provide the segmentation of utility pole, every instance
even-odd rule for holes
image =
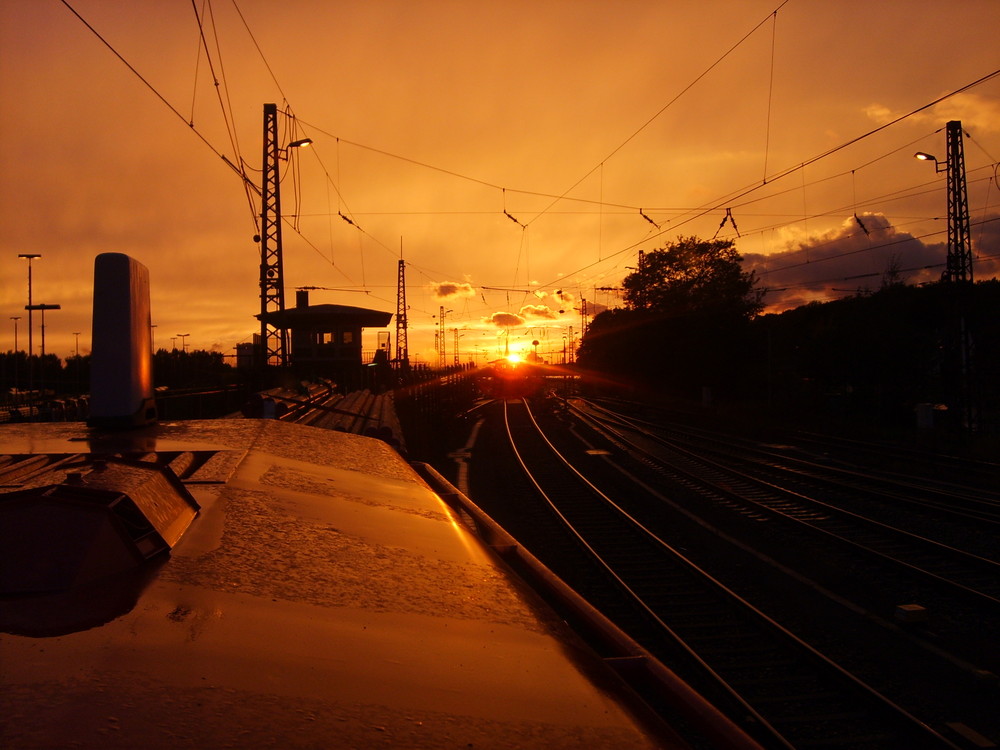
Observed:
[[[61,309],[61,305],[57,304],[50,304],[38,303],[40,304],[29,305],[25,308],[29,310],[29,315],[32,310],[39,310],[41,313],[41,349],[39,381],[39,391],[44,393],[45,357],[46,352],[45,347],[45,310],[57,310]]]
[[[946,171],[948,223],[948,238],[946,266],[942,279],[951,290],[950,330],[945,355],[946,388],[954,396],[963,428],[975,432],[978,428],[978,397],[974,373],[974,345],[969,323],[970,304],[974,278],[962,125],[960,120],[948,121],[946,128],[947,148],[946,162],[942,163],[929,153],[917,152],[916,158],[935,163],[936,172]]]
[[[398,262],[396,333],[396,364],[397,374],[405,379],[409,374],[409,367],[407,334],[408,330],[405,277],[405,265],[402,256]]]
[[[973,367],[974,346],[969,326],[970,300],[974,278],[962,124],[957,120],[947,122],[947,157],[948,249],[945,280],[956,285],[956,294],[958,379],[958,398],[963,427],[974,432],[978,429],[978,401]]]
[[[28,338],[29,342],[27,363],[28,367],[28,384],[29,398],[33,398],[32,394],[34,382],[34,371],[32,358],[34,354],[33,349],[33,323],[32,312],[34,308],[32,301],[32,261],[42,256],[36,253],[22,253],[17,256],[28,261],[28,304],[27,309],[29,313],[28,318]]]
[[[947,125],[947,169],[948,233],[947,280],[973,283],[973,264],[970,233],[970,224],[962,126],[961,121],[949,121]]]
[[[445,324],[446,312],[443,305],[439,307],[439,332],[438,336],[439,344],[439,365],[442,369],[447,365],[446,354],[446,339]]]
[[[14,356],[13,360],[14,364],[14,392],[16,395],[19,390],[18,365],[18,354],[19,350],[18,339],[18,322],[21,318],[21,316],[10,316],[10,318],[14,323]],[[17,402],[17,398],[15,394],[15,403]]]
[[[265,103],[264,107],[261,200],[261,232],[260,288],[261,318],[260,350],[262,370],[272,363],[282,367],[287,363],[286,333],[266,321],[266,314],[285,310],[284,295],[281,223],[277,108],[275,103]]]

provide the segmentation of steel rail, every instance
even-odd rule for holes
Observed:
[[[924,478],[920,483],[891,471],[878,476],[851,468],[821,463],[760,448],[758,444],[740,437],[727,436],[723,439],[717,433],[694,427],[675,425],[666,430],[722,447],[714,451],[728,455],[734,445],[739,445],[742,453],[752,453],[777,459],[784,463],[806,467],[807,471],[798,472],[802,476],[823,481],[831,481],[817,474],[852,477],[869,483],[855,486],[871,494],[889,498],[894,502],[933,509],[947,515],[1000,525],[1000,493],[982,489],[962,486]],[[587,403],[589,408],[634,425],[643,425],[658,432],[665,431],[664,425],[613,411],[590,400],[574,399]],[[921,499],[906,493],[914,490],[926,496]],[[961,501],[966,507],[958,508],[952,503],[956,500]],[[782,466],[781,471],[795,473],[794,469]],[[903,492],[893,492],[892,488],[901,488]],[[934,500],[935,495],[942,500]]]
[[[727,476],[734,476],[754,486],[760,486],[807,506],[817,506],[855,522],[873,527],[880,532],[896,536],[911,544],[923,546],[960,560],[1000,579],[1000,563],[967,552],[886,524],[764,480],[720,463],[638,427],[629,425],[629,429],[637,431],[645,437],[679,454],[690,461],[708,467]],[[669,470],[710,486],[713,490],[739,502],[750,504],[775,516],[783,518],[901,567],[995,606],[1000,606],[1000,598],[902,559],[819,525],[817,520],[802,512],[796,514],[775,506],[782,498],[776,498],[769,502],[738,493],[701,474],[670,463]],[[632,450],[642,453],[666,468],[664,459],[651,453],[605,423],[604,428],[613,430],[618,438],[627,443]],[[628,424],[628,419],[616,414],[616,422]]]
[[[942,746],[955,747],[952,743],[898,705],[769,617],[650,531],[586,479],[548,438],[525,402],[525,409],[535,429],[555,456],[590,487],[606,506],[611,508],[652,541],[677,564],[683,565],[690,575],[696,576],[743,613],[751,615],[761,626],[817,661],[839,678],[845,680],[865,696],[906,723],[914,731],[918,731]],[[750,705],[740,691],[703,659],[691,645],[662,619],[602,558],[601,565],[612,571],[612,577],[628,590],[642,608],[651,613],[669,637],[694,658],[710,676],[745,707]],[[541,485],[516,445],[505,403],[505,421],[509,439],[522,467],[547,504],[552,508],[577,537],[583,538]],[[777,738],[787,746],[790,742],[784,734],[761,716],[758,709],[752,707],[752,713]],[[587,548],[595,555],[592,545],[585,542]]]

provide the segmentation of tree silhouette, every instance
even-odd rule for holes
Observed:
[[[632,309],[656,312],[671,316],[704,315],[723,315],[745,320],[753,319],[763,308],[764,289],[758,288],[755,272],[742,269],[742,259],[731,240],[703,240],[693,237],[683,237],[661,249],[654,250],[641,256],[638,268],[623,280],[626,305]]]
[[[746,365],[747,325],[762,309],[763,290],[757,287],[755,273],[742,270],[741,259],[731,241],[679,237],[677,241],[641,256],[638,267],[624,279],[626,309],[605,312],[595,317],[580,347],[581,365],[638,381],[662,390],[693,398],[703,388],[730,387],[737,379],[737,372]]]

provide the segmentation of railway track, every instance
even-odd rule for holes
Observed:
[[[748,439],[670,422],[656,422],[580,399],[573,399],[600,418],[674,444],[683,445],[699,452],[752,466],[761,476],[770,468],[786,481],[796,475],[800,481],[842,486],[851,490],[851,497],[863,496],[867,507],[874,500],[883,500],[897,512],[905,507],[933,512],[937,524],[949,516],[967,525],[969,519],[1000,529],[1000,465],[839,438],[822,439],[815,435],[793,434],[794,444]],[[1000,556],[1000,550],[991,544],[993,553]],[[953,477],[962,477],[961,483],[954,481]]]
[[[867,486],[878,486],[880,479],[871,476],[863,490],[856,481],[841,485],[825,473],[810,475],[808,483],[799,467],[783,471],[772,461],[769,453],[756,462],[750,454],[739,454],[733,449],[708,451],[701,445],[682,445],[619,416],[603,412],[598,428],[609,431],[632,451],[637,452],[663,476],[676,481],[698,484],[714,500],[746,512],[761,512],[829,539],[843,547],[877,558],[920,582],[905,593],[918,597],[929,596],[928,587],[941,590],[948,598],[942,602],[937,594],[938,609],[979,608],[1000,617],[1000,561],[931,539],[907,529],[909,505],[915,503],[927,507],[916,498],[902,497],[891,524],[884,513],[871,513],[872,501],[898,498]],[[577,413],[593,422],[594,411],[581,412],[577,406]],[[941,493],[932,487],[926,494],[937,498]],[[862,476],[858,471],[849,472],[852,480]],[[966,497],[950,489],[951,497]],[[978,524],[990,523],[985,519],[976,519]],[[994,541],[993,555],[999,554]]]
[[[777,526],[733,505],[732,496],[701,519],[689,510],[695,505],[706,506],[704,486],[690,476],[666,481],[654,460],[622,445],[622,438],[565,416],[531,418],[526,404],[504,404],[507,438],[523,467],[524,486],[509,475],[499,520],[525,545],[640,642],[686,676],[766,744],[777,747],[967,747],[968,724],[982,726],[978,709],[938,708],[926,721],[915,717],[927,706],[908,687],[896,685],[907,707],[891,696],[896,679],[869,681],[909,658],[927,662],[922,671],[907,670],[908,679],[956,680],[958,698],[996,689],[987,679],[977,684],[978,668],[884,618],[811,580],[811,570],[795,571],[753,548],[756,542],[736,540],[732,517],[749,526]],[[839,634],[820,633],[797,608],[842,625]],[[865,663],[865,639],[882,652],[876,664]],[[665,496],[663,486],[683,487],[683,503],[674,488]],[[846,652],[848,667],[838,663]]]

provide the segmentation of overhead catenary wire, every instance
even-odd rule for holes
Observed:
[[[758,30],[763,24],[791,0],[782,0],[778,7],[757,24],[678,93],[664,105],[635,131],[623,141],[598,163],[565,191],[551,204],[527,222],[528,226],[546,213],[556,203],[578,186],[606,162],[619,152],[690,90],[727,58]]]
[[[786,168],[775,173],[763,183],[758,183],[742,188],[714,201],[704,204],[690,216],[678,220],[670,229],[675,231],[682,226],[721,208],[727,203],[752,194],[764,186],[784,178],[847,148],[886,129],[920,113],[948,99],[982,84],[1000,75],[999,68],[956,89],[941,96],[862,134],[813,156],[794,166]],[[606,259],[626,253],[669,231],[665,229],[621,248]],[[575,271],[562,275],[557,279],[542,285],[543,288],[560,283],[565,279],[593,267],[597,262],[584,265]]]
[[[636,206],[627,206],[624,204],[617,204],[609,202],[605,202],[602,193],[601,200],[597,201],[583,199],[571,198],[567,196],[556,196],[549,194],[545,194],[537,191],[517,190],[510,188],[504,188],[499,185],[483,180],[478,180],[474,178],[470,178],[466,176],[450,170],[446,170],[403,157],[399,157],[388,152],[383,151],[347,141],[344,143],[358,147],[364,148],[396,158],[402,158],[406,161],[426,167],[467,180],[470,179],[483,185],[487,185],[496,189],[522,193],[528,195],[533,195],[566,200],[572,200],[581,201],[587,204],[598,206],[598,212],[603,216],[606,207],[612,207],[621,208],[624,210],[630,209],[640,214],[640,217],[643,218],[655,227],[659,231],[651,236],[644,237],[638,242],[631,245],[623,250],[618,251],[599,259],[598,263],[610,260],[623,252],[640,245],[662,235],[668,231],[675,230],[679,228],[688,222],[698,218],[708,212],[705,207],[706,203],[701,207],[690,209],[669,209],[670,211],[679,210],[693,213],[702,212],[701,214],[694,216],[687,217],[682,215],[678,217],[678,223],[667,228],[662,228],[650,218],[643,208]],[[217,151],[207,139],[192,125],[190,120],[185,120],[169,102],[161,95],[126,61],[90,26],[70,5],[67,0],[63,0],[63,4],[67,7],[107,46],[111,49],[114,54],[138,77],[148,87],[173,111],[183,120],[185,121],[196,135],[204,141],[206,145],[227,162],[227,165],[234,169],[243,179],[245,187],[249,188],[252,182],[246,173],[245,168],[238,168],[223,155]],[[383,243],[379,242],[376,238],[364,231],[361,227],[357,225],[357,216],[352,213],[348,208],[343,211],[338,210],[338,214],[344,222],[352,225],[360,231],[364,232],[368,236],[392,253],[396,252],[391,250]],[[805,165],[831,154],[853,143],[862,138],[884,129],[894,123],[887,123],[865,135],[841,145],[842,146],[819,155],[796,166],[794,169],[800,169]],[[764,197],[753,197],[749,200],[741,202],[717,203],[716,210],[720,209],[722,205],[726,205],[730,211],[738,208],[743,205],[764,200],[771,196]],[[594,264],[589,265],[565,275],[561,275],[559,281],[554,283],[564,283],[563,280],[570,276],[580,273]],[[947,95],[916,110],[912,114],[921,111],[934,104],[939,102],[951,95],[959,92],[952,92],[952,94]],[[783,171],[769,177],[765,176],[765,180],[769,183],[786,175]],[[508,217],[523,227],[524,225],[521,221],[517,219],[505,209],[504,210]],[[307,240],[307,244],[309,244],[325,259],[325,255],[318,250],[315,245]],[[299,229],[295,229],[296,233],[306,241],[305,235]],[[994,73],[981,79],[980,82],[988,79],[1000,72],[996,70]],[[643,129],[641,128],[622,144],[623,146]],[[974,82],[957,91],[963,91],[978,83]],[[246,23],[246,19],[243,18],[242,13],[240,13],[240,17],[249,32],[249,27]],[[773,48],[772,50],[772,67],[771,74],[773,78],[773,68],[774,64],[773,55]],[[268,64],[268,70],[274,79],[274,74]],[[777,11],[776,9],[768,18],[773,18]],[[906,115],[892,122],[896,122],[910,115]],[[335,183],[335,188],[340,196],[339,188]],[[233,0],[233,5],[239,10],[235,0]],[[741,220],[747,214],[741,212]],[[256,47],[260,49],[255,39],[253,40]],[[773,38],[774,32],[772,28],[772,48],[773,46]],[[752,196],[752,190],[746,195]],[[327,172],[327,179],[332,181]],[[296,217],[303,215],[297,212]],[[647,209],[649,211],[655,211],[656,209]],[[331,265],[337,266],[331,260]],[[811,180],[808,184],[815,184]],[[238,144],[233,147],[238,149]],[[765,18],[762,24],[768,20]],[[336,182],[339,183],[339,175]],[[337,269],[343,273],[342,269]],[[276,77],[274,82],[277,84]],[[857,170],[862,167],[856,167]],[[832,178],[823,178],[827,180]],[[553,210],[549,212],[555,213]],[[826,215],[824,214],[816,214],[819,215]],[[192,1],[192,5],[195,3]],[[301,123],[304,121],[298,121]],[[883,156],[880,158],[886,158]]]
[[[195,126],[191,125],[181,112],[175,107],[98,32],[90,23],[85,20],[67,0],[59,1],[117,58],[175,115],[195,134],[197,138],[217,156],[221,158],[231,168],[245,180],[250,179],[219,151],[215,147]]]

